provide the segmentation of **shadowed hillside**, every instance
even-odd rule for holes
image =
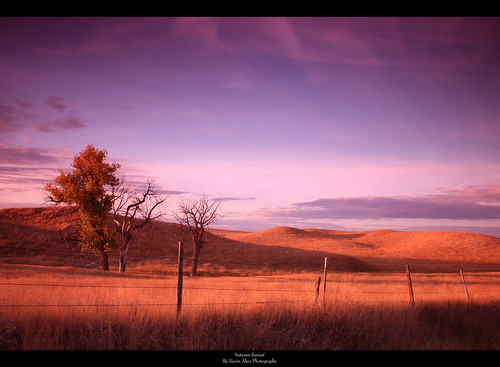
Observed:
[[[44,207],[46,208],[12,209],[0,210],[0,261],[4,262],[85,267],[94,263],[97,268],[100,260],[94,254],[82,251],[74,239],[77,233],[79,215],[72,207]],[[325,255],[338,271],[374,271],[376,267],[346,254],[337,254],[326,249],[302,249],[298,247],[268,244],[250,243],[226,237],[226,236],[243,232],[214,230],[207,232],[207,243],[200,254],[199,275],[264,275],[276,272],[296,272],[321,270]],[[190,260],[193,247],[187,231],[177,224],[162,222],[154,222],[137,231],[130,248],[128,271],[157,272],[175,273],[178,253],[178,241],[185,241],[185,270],[190,271]],[[110,264],[113,271],[117,266],[115,257],[111,257]]]

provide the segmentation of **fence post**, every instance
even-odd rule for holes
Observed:
[[[415,306],[415,303],[413,290],[411,276],[409,265],[406,265],[406,270],[408,283],[410,299],[410,306],[413,307]]]
[[[323,285],[323,301],[324,307],[326,304],[326,290],[327,272],[327,257],[325,257],[324,264]]]
[[[320,290],[321,278],[320,276],[317,281],[315,283],[315,303],[317,303],[319,295]]]
[[[177,294],[177,315],[178,317],[181,311],[182,301],[183,276],[183,242],[179,240],[178,247],[179,245],[178,260],[178,273]]]
[[[470,301],[470,295],[468,291],[466,283],[463,272],[462,271],[461,269],[460,272],[460,273],[463,285],[464,285],[465,292],[469,301]]]

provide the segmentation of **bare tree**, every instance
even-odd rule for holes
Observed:
[[[206,195],[202,195],[197,199],[179,201],[178,209],[178,213],[174,213],[174,216],[181,226],[187,226],[193,240],[194,245],[191,276],[196,276],[197,270],[197,266],[199,254],[205,242],[205,228],[216,222],[219,216],[217,212],[221,202],[221,199],[209,200]]]
[[[116,230],[120,238],[119,255],[119,272],[124,273],[126,268],[128,251],[133,234],[137,229],[141,228],[150,222],[162,217],[163,213],[159,210],[166,199],[155,189],[153,180],[148,180],[145,187],[141,188],[135,188],[122,182],[121,184],[114,189],[113,194],[114,199],[112,208],[113,218],[116,225]]]

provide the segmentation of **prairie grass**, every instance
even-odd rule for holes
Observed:
[[[0,264],[0,271],[0,340],[0,349],[5,350],[408,350],[461,349],[500,350],[500,310],[498,273],[467,274],[472,301],[467,301],[459,276],[455,274],[416,274],[414,282],[416,307],[409,307],[405,274],[383,273],[333,273],[328,275],[326,298],[321,293],[316,303],[314,283],[318,275],[314,273],[265,277],[204,277],[184,279],[183,306],[180,316],[176,317],[176,277],[137,276],[90,270]]]
[[[414,309],[398,306],[382,307],[329,305],[325,307],[265,307],[242,310],[217,307],[185,312],[178,319],[171,313],[137,307],[115,310],[97,308],[85,310],[68,310],[47,313],[41,310],[2,314],[0,320],[0,349],[45,350],[373,350],[420,350],[431,349],[460,350],[465,349],[498,350],[500,346],[498,327],[500,316],[498,303],[468,304],[463,302],[457,303],[428,304],[418,305]]]

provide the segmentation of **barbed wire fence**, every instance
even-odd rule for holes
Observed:
[[[462,269],[457,276],[457,282],[435,282],[442,285],[463,285],[463,291],[421,291],[414,293],[414,286],[419,284],[418,280],[419,275],[412,275],[408,265],[406,269],[406,280],[355,280],[327,278],[328,270],[326,256],[322,267],[318,266],[317,272],[320,276],[316,278],[298,278],[278,276],[260,276],[246,277],[275,282],[281,280],[287,282],[305,282],[308,287],[287,289],[259,288],[243,288],[208,286],[187,286],[181,283],[176,285],[129,285],[67,284],[40,282],[29,283],[0,281],[0,288],[8,292],[17,287],[72,288],[140,289],[171,290],[177,290],[177,297],[174,302],[118,303],[101,303],[21,304],[0,304],[0,310],[20,308],[85,307],[177,307],[178,315],[184,306],[198,306],[265,305],[288,303],[311,303],[325,306],[327,297],[333,296],[336,291],[331,287],[336,284],[348,287],[351,282],[358,285],[362,283],[389,286],[393,288],[356,291],[357,296],[374,295],[381,295],[400,296],[398,300],[388,299],[358,299],[351,297],[344,301],[351,304],[409,304],[410,307],[414,307],[416,303],[415,296],[419,297],[450,294],[461,295],[463,300],[471,301],[482,300],[500,300],[500,282],[486,283],[479,281],[466,280]],[[240,292],[244,294],[251,292],[260,292],[277,293],[282,296],[289,293],[298,294],[304,293],[304,299],[286,299],[227,302],[182,302],[182,293],[187,290],[192,291]],[[179,242],[179,254],[177,261],[180,271],[162,272],[161,275],[177,275],[180,280],[184,275],[181,264],[184,260],[180,250],[181,246]],[[471,284],[479,285],[484,284],[497,286],[496,290],[469,289]],[[48,252],[53,251],[60,252],[64,250],[50,249],[37,249],[16,247],[15,251],[24,250]],[[223,261],[219,264],[242,265],[249,266],[249,263]],[[165,255],[162,259],[176,261],[174,257]],[[135,271],[135,273],[154,273],[146,271]],[[322,292],[324,301],[320,302],[319,297]],[[394,290],[395,285],[401,286],[398,290]],[[8,246],[0,246],[0,249],[6,249]],[[406,292],[402,287],[408,286]],[[468,278],[474,278],[468,274]],[[81,253],[72,252],[77,255]]]

